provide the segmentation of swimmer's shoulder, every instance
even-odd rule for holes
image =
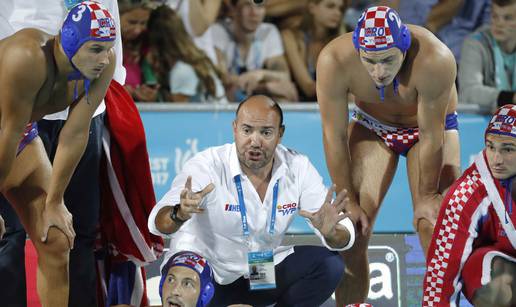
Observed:
[[[48,58],[49,54],[44,51],[44,46],[52,36],[36,29],[23,29],[2,41],[0,48],[0,65],[2,68],[2,73],[10,76],[13,78],[19,77],[21,81],[27,82],[29,85],[34,83],[39,84],[45,80],[45,76]]]
[[[346,74],[350,72],[353,66],[359,64],[359,58],[358,53],[355,49],[352,40],[352,32],[348,32],[341,35],[337,37],[328,43],[323,49],[320,53],[318,59],[318,68],[325,66],[329,66],[339,70],[339,74]]]
[[[435,69],[440,70],[449,70],[450,68],[455,69],[455,59],[450,49],[443,43],[430,31],[423,27],[415,25],[408,25],[412,36],[412,41],[410,50],[414,63],[418,67],[422,67],[420,69],[432,71]]]
[[[341,35],[337,37],[328,43],[323,49],[320,54],[320,56],[324,56],[329,58],[333,60],[336,64],[340,64],[342,65],[347,64],[352,60],[357,57],[357,52],[354,47],[352,40],[352,32],[348,32]]]

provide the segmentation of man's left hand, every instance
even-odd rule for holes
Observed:
[[[347,214],[341,214],[346,204],[350,200],[347,196],[347,191],[344,189],[337,194],[336,198],[332,201],[334,191],[335,193],[336,186],[332,185],[328,191],[324,202],[320,209],[316,212],[309,212],[305,210],[300,210],[299,214],[304,217],[309,219],[312,225],[319,230],[322,235],[326,238],[331,238],[335,237],[337,229],[341,228],[337,226],[339,222],[347,217]]]

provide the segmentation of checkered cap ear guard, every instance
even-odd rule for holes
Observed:
[[[367,9],[361,16],[358,21],[353,34],[353,42],[356,49],[362,49],[366,51],[378,51],[396,47],[404,53],[409,49],[411,41],[411,36],[408,27],[402,23],[398,13],[394,9],[384,6],[375,6]]]
[[[485,136],[489,133],[508,136],[516,137],[516,105],[511,104],[507,104],[499,108],[495,113],[491,119],[485,132]]]
[[[166,264],[162,267],[161,274],[161,278],[159,288],[160,297],[164,296],[163,295],[162,291],[165,280],[168,273],[169,269],[175,266],[183,266],[191,269],[198,273],[200,278],[200,292],[196,307],[202,307],[207,306],[214,294],[213,273],[208,261],[203,257],[196,253],[188,251],[183,251],[175,254],[169,258]]]
[[[64,51],[70,61],[82,45],[86,42],[91,40],[98,41],[115,41],[116,35],[115,22],[108,10],[104,6],[97,2],[93,1],[83,1],[72,7],[65,20],[61,29],[61,43]]]

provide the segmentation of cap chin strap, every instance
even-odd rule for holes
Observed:
[[[74,69],[74,71],[68,75],[67,80],[71,81],[75,80],[74,89],[73,101],[75,101],[78,97],[78,81],[80,80],[84,80],[84,87],[86,100],[88,104],[90,103],[88,97],[89,89],[91,84],[91,80],[90,80],[79,71],[79,70],[72,61],[72,59],[68,60]]]
[[[399,84],[398,75],[396,75],[393,81],[393,86],[394,94],[397,95],[398,95],[398,90]],[[377,90],[379,90],[380,97],[382,102],[384,101],[385,97],[385,86],[376,86]],[[407,53],[406,50],[404,53],[402,50],[403,55],[402,66],[405,59],[405,57]],[[401,52],[401,49],[400,50]]]
[[[385,97],[385,86],[376,86],[376,87],[379,91],[380,97],[382,102],[384,101]],[[398,77],[396,76],[393,81],[393,86],[394,92],[397,96],[398,94],[398,88],[399,84]]]

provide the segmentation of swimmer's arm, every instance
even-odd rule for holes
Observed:
[[[34,103],[37,94],[45,81],[46,61],[45,57],[38,45],[29,44],[21,46],[9,46],[9,50],[3,55],[4,60],[0,62],[2,69],[2,73],[0,77],[1,108],[0,141],[0,189],[2,188],[5,180],[12,168],[13,163],[15,159],[19,143],[25,130],[26,125],[30,122]]]
[[[109,65],[103,72],[100,77],[92,82],[88,95],[83,95],[78,103],[71,109],[67,120],[60,133],[56,154],[54,159],[53,168],[47,199],[47,204],[58,204],[62,202],[65,190],[75,169],[81,158],[88,142],[91,119],[95,111],[103,99],[106,93],[113,76],[115,65],[114,55],[113,55]],[[91,180],[96,180],[96,178],[91,178]],[[89,103],[85,100],[88,99]]]
[[[335,190],[340,191],[346,188],[350,202],[357,204],[356,194],[352,186],[351,175],[351,161],[348,143],[348,128],[349,114],[347,97],[349,77],[346,73],[347,69],[343,69],[331,53],[330,49],[327,46],[320,54],[318,59],[316,71],[317,71],[316,90],[322,122],[323,141],[327,167],[333,182],[337,186]]]
[[[422,200],[434,197],[439,193],[439,181],[443,160],[443,147],[444,139],[445,119],[448,106],[452,98],[452,91],[456,91],[454,85],[456,74],[456,66],[453,56],[450,51],[446,48],[442,54],[430,56],[421,64],[421,68],[419,78],[416,82],[418,94],[418,110],[417,117],[419,129],[419,192]]]

